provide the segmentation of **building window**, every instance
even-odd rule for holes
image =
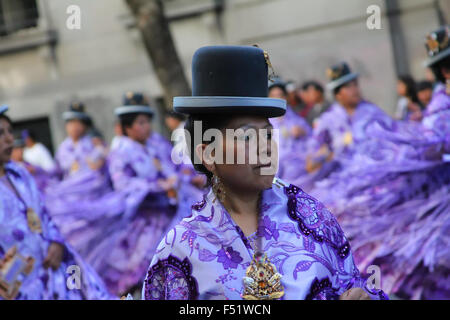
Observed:
[[[37,27],[38,23],[39,14],[36,0],[0,0],[0,36],[6,36],[13,33],[24,29],[33,28]]]

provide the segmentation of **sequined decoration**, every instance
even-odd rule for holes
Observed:
[[[258,252],[254,254],[251,264],[246,271],[246,275],[243,279],[244,287],[244,291],[242,298],[246,300],[273,300],[281,298],[284,294],[284,288],[281,282],[281,274],[278,273],[275,266],[270,261],[266,254]]]
[[[70,171],[73,172],[75,172],[79,170],[79,163],[76,161],[74,161],[71,166],[71,167]]]
[[[349,146],[347,145],[352,145],[353,143],[353,137],[351,132],[349,131],[347,131],[344,135],[343,139],[344,145]]]
[[[268,68],[270,71],[268,78],[269,81],[277,77],[272,64],[270,60],[270,58],[268,52],[264,50],[264,58],[268,67]],[[254,44],[253,46],[259,48],[260,48],[258,44]]]

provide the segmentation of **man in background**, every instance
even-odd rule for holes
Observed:
[[[53,159],[48,149],[41,143],[37,141],[36,136],[34,132],[30,130],[24,130],[22,133],[22,138],[25,143],[25,148],[23,154],[23,159],[30,164],[38,167],[48,172],[53,170],[55,168],[55,164]]]
[[[316,81],[307,81],[302,85],[301,90],[301,94],[305,107],[300,113],[306,120],[310,126],[314,127],[314,123],[316,119],[330,107],[330,102],[326,101],[324,93],[324,89],[322,85]]]

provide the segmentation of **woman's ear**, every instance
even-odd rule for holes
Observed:
[[[214,174],[216,170],[216,166],[214,160],[214,149],[211,153],[205,152],[207,145],[208,144],[199,144],[195,147],[195,151],[197,159],[198,160],[199,159],[201,163],[206,169]]]

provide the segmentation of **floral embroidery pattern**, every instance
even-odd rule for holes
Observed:
[[[160,260],[149,269],[147,277],[144,284],[145,300],[194,300],[198,299],[199,294],[197,280],[192,275],[192,266],[188,258],[186,258],[182,261],[171,255],[166,259]]]
[[[265,237],[266,240],[271,240],[269,239],[273,238],[278,241],[279,236],[279,232],[276,227],[276,222],[271,220],[268,216],[264,216],[263,220],[261,221],[259,226],[258,229],[258,235],[261,237]]]
[[[285,192],[288,197],[288,214],[290,218],[298,223],[298,228],[302,234],[308,237],[311,236],[316,242],[321,243],[326,242],[335,250],[341,259],[345,259],[350,252],[350,246],[334,218],[323,205],[313,198],[304,193],[300,188],[293,185],[288,186],[290,187],[285,188]]]
[[[232,247],[226,247],[228,248],[223,248],[217,252],[218,260],[217,259],[218,262],[223,264],[223,269],[227,269],[231,268],[236,269],[238,266],[243,260],[238,251],[234,251]]]
[[[337,293],[339,289],[332,288],[332,286],[331,282],[328,277],[326,277],[321,280],[320,280],[316,277],[313,282],[310,289],[310,293],[306,296],[305,300],[336,300],[340,297]]]

